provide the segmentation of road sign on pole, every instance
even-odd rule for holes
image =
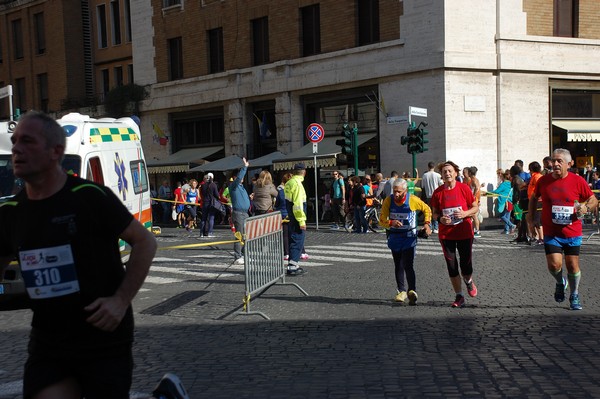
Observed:
[[[12,85],[7,85],[7,86],[0,88],[0,99],[2,98],[9,97],[9,111],[10,119],[13,120],[13,110],[12,95],[13,97]]]
[[[386,118],[387,124],[400,124],[408,122],[408,116],[390,116]]]
[[[308,127],[306,131],[306,135],[309,141],[313,143],[317,143],[323,140],[324,136],[324,128],[319,124],[315,123],[311,123]]]
[[[13,94],[12,91],[12,85],[10,85],[0,88],[0,99],[3,98],[4,98]]]
[[[412,122],[412,116],[427,117],[427,109],[425,108],[421,108],[417,107],[409,106],[409,111],[408,120],[409,126]]]
[[[423,117],[427,117],[427,110],[426,108],[422,108],[409,106],[409,114],[411,115]]]
[[[324,128],[320,124],[316,123],[311,123],[306,130],[306,135],[309,141],[313,143],[314,174],[315,194],[315,213],[316,229],[319,230],[319,224],[318,195],[318,187],[317,178],[318,174],[317,167],[317,163],[318,143],[322,141],[324,137]]]

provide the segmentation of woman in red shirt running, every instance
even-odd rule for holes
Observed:
[[[478,209],[478,204],[469,186],[456,180],[461,168],[451,161],[447,161],[439,164],[437,168],[442,177],[444,184],[436,189],[432,195],[431,204],[434,219],[439,219],[439,238],[444,254],[450,279],[456,295],[451,307],[460,308],[465,307],[465,300],[462,290],[461,273],[469,295],[474,298],[477,294],[477,288],[472,279],[473,268],[472,263],[472,248],[474,236],[471,216],[477,217]]]

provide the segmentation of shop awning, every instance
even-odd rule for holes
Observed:
[[[210,147],[205,147],[185,149],[176,152],[162,159],[156,160],[148,160],[147,164],[148,168],[148,173],[152,174],[161,173],[188,172],[190,163],[201,164],[205,162],[205,158],[218,152],[223,150],[223,146],[212,146]]]
[[[589,119],[585,120],[555,120],[552,121],[553,126],[555,126],[566,131],[567,131],[567,141],[571,142],[576,141],[600,141],[600,120],[593,120]]]
[[[269,167],[273,165],[273,160],[280,159],[286,156],[278,151],[276,151],[271,153],[255,159],[249,160],[250,168],[265,168]]]
[[[231,155],[226,157],[210,162],[204,164],[190,169],[190,172],[220,172],[232,170],[243,167],[243,163],[242,158],[236,155]]]
[[[309,143],[301,148],[286,155],[280,159],[273,160],[273,164],[274,170],[287,170],[292,169],[295,163],[299,161],[304,162],[307,168],[313,168],[314,164],[313,143]],[[330,167],[336,165],[336,155],[341,152],[339,145],[334,142],[342,137],[333,136],[331,137],[326,137],[318,144],[317,163],[317,167]],[[367,134],[358,134],[358,147],[376,136],[375,132]]]

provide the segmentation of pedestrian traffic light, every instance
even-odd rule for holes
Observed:
[[[341,147],[341,153],[345,155],[353,155],[353,132],[350,128],[349,124],[343,124],[340,134],[343,138],[335,141],[335,143]]]

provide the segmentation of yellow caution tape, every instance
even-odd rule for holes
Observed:
[[[161,247],[157,248],[157,250],[178,249],[194,248],[201,247],[220,245],[235,243],[240,242],[244,246],[243,235],[239,232],[234,233],[236,240],[220,241],[210,242],[206,242],[194,244],[186,244],[173,246]],[[125,254],[130,253],[130,251],[121,251],[121,254]]]
[[[243,311],[247,311],[247,309],[251,299],[251,295],[249,294],[243,298]]]
[[[149,198],[153,201],[163,202],[172,203],[176,205],[187,205],[202,206],[202,204],[200,203],[193,203],[177,201],[173,200],[169,200],[154,198]]]

